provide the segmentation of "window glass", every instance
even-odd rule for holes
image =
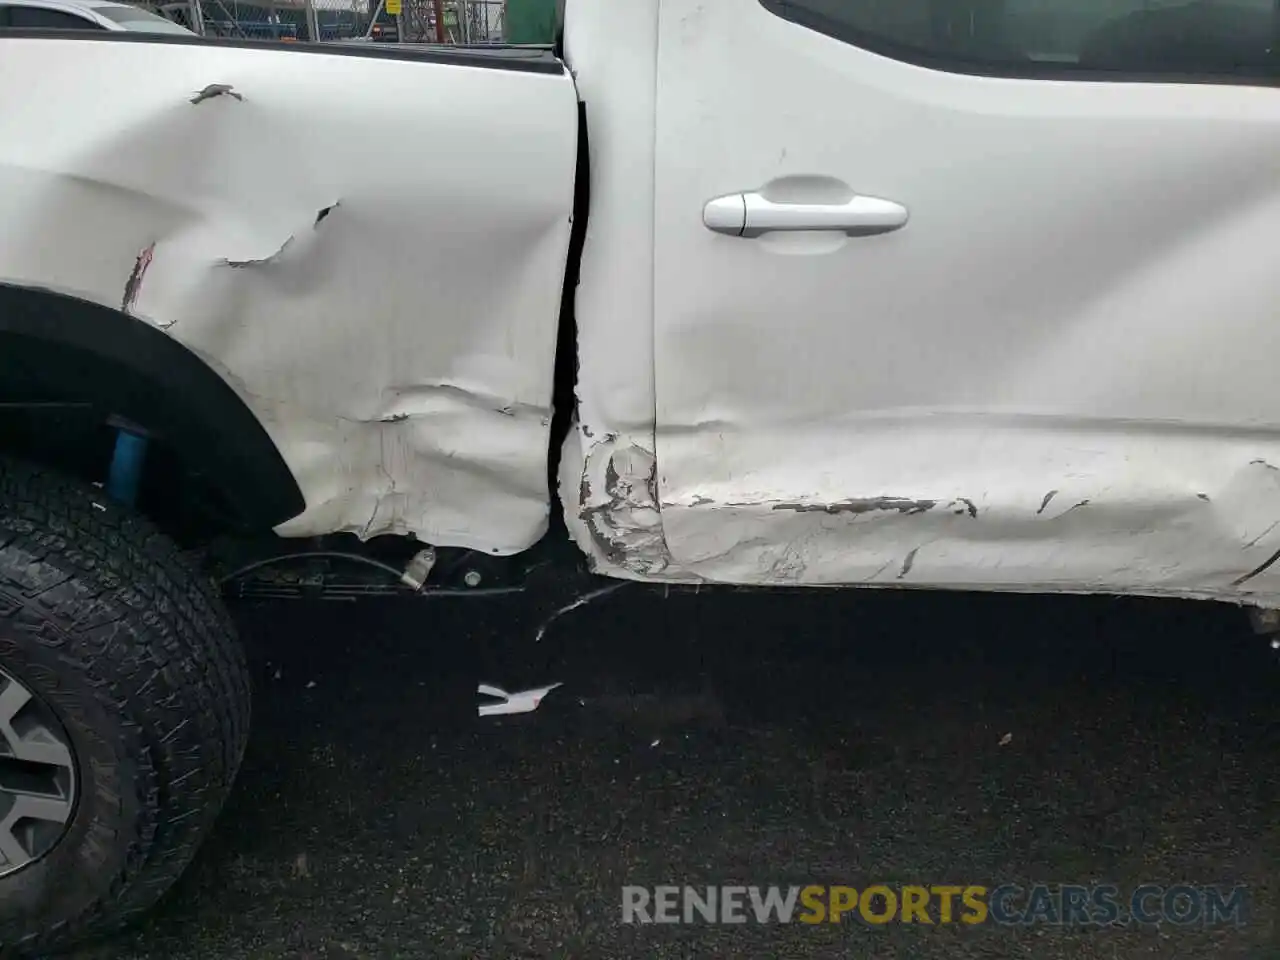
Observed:
[[[103,4],[95,6],[95,12],[112,20],[121,25],[127,30],[157,33],[190,34],[189,30],[181,25],[149,11],[136,7],[119,4]]]
[[[8,8],[9,19],[8,25],[12,28],[44,29],[97,30],[102,28],[90,20],[63,11],[36,7],[12,6]]]
[[[1188,75],[1273,77],[1280,74],[1280,4],[1275,0],[762,0],[765,6],[781,16],[846,41],[890,56],[968,72],[992,72],[1034,76],[1066,70]]]

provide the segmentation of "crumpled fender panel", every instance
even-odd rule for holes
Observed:
[[[545,529],[549,501],[546,477],[554,349],[571,219],[578,102],[568,74],[408,59],[259,47],[68,38],[0,39],[0,282],[48,288],[107,305],[167,332],[218,371],[263,423],[298,481],[307,509],[278,529],[284,535],[412,533],[427,541],[509,554],[531,545]]]

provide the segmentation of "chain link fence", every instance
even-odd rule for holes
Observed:
[[[465,44],[499,44],[505,42],[505,0],[402,0],[401,12],[394,16],[387,13],[387,0],[180,0],[171,3],[160,0],[140,0],[136,3],[206,36],[286,41],[331,41],[361,39],[388,42]]]
[[[505,42],[505,0],[402,0],[401,12],[393,17],[386,12],[386,0],[370,0],[375,3],[372,20],[374,37],[398,38],[408,43],[485,45]],[[314,0],[318,3],[330,2],[334,0]]]

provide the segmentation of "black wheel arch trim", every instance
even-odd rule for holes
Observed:
[[[0,401],[11,384],[35,381],[54,395],[26,399],[83,402],[141,426],[170,445],[183,461],[199,468],[226,499],[239,524],[248,529],[271,528],[300,514],[306,503],[292,472],[264,427],[232,387],[198,355],[177,340],[148,323],[101,304],[41,288],[0,283]]]

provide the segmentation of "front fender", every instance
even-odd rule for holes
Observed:
[[[491,57],[322,45],[296,49],[265,45],[21,36],[0,42],[0,282],[59,291],[143,322],[204,360],[233,387],[274,441],[302,491],[306,509],[276,528],[282,536],[412,534],[429,543],[507,554],[526,549],[545,532],[549,509],[548,458],[554,363],[573,202],[578,104],[573,82],[557,61],[534,52]]]
[[[99,304],[45,290],[0,284],[0,400],[17,394],[24,399],[86,402],[108,414],[120,415],[163,438],[185,463],[198,466],[220,492],[241,524],[250,529],[264,529],[285,522],[300,513],[305,505],[299,487],[273,441],[234,389],[199,356],[152,325]]]

